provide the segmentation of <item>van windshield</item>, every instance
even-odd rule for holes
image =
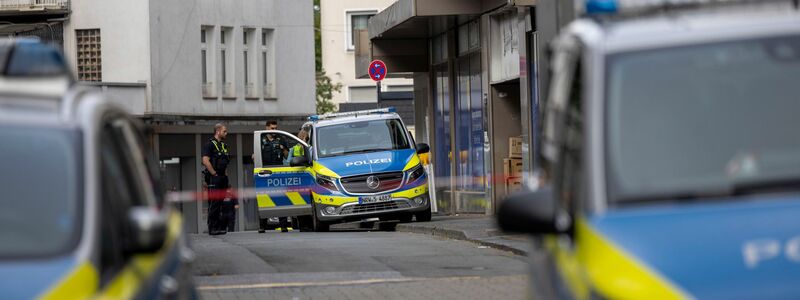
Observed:
[[[0,189],[3,193],[0,202],[4,206],[0,213],[0,242],[0,257],[23,257],[56,255],[70,249],[78,238],[81,221],[81,171],[79,145],[79,133],[73,130],[28,127],[20,128],[0,125],[0,141],[0,151],[7,159],[3,163],[4,172],[0,172]]]
[[[610,186],[613,201],[646,201],[650,199],[706,199],[701,195],[725,195],[740,194],[740,190],[754,187],[775,188],[797,187],[793,182],[800,182],[800,86],[800,36],[779,37],[625,53],[614,56],[608,62],[607,90],[608,100],[607,113],[609,142],[608,147]]]
[[[317,151],[320,158],[360,153],[406,149],[411,147],[406,135],[406,131],[402,123],[397,119],[391,119],[387,120],[361,121],[351,123],[332,125],[319,128],[317,134]]]

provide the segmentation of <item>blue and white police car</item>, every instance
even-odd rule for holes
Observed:
[[[505,229],[535,233],[540,250],[533,252],[532,294],[538,299],[796,299],[800,298],[800,103],[800,16],[796,1],[610,0],[587,0],[586,15],[564,29],[553,45],[552,81],[545,107],[539,175],[533,183],[534,191],[508,198],[500,208],[499,221]]]

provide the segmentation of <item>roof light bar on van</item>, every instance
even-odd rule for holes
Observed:
[[[353,116],[376,114],[395,113],[397,110],[393,107],[387,107],[389,108],[384,108],[358,111],[337,113],[331,113],[320,115],[313,115],[308,118],[311,121],[315,121],[334,118],[338,117]]]
[[[651,11],[666,10],[672,8],[701,7],[704,6],[723,5],[752,3],[783,3],[792,4],[793,0],[585,0],[585,12],[589,15],[610,15],[633,14]]]

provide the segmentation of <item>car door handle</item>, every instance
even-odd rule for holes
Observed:
[[[262,170],[257,173],[257,175],[260,177],[265,177],[270,176],[273,172],[270,170]]]

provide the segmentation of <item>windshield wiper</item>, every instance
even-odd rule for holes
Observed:
[[[389,151],[394,150],[390,148],[388,149],[364,149],[360,150],[346,151],[339,154],[340,155],[356,154],[363,153],[378,152],[385,151]]]
[[[731,189],[732,194],[736,195],[755,194],[753,193],[770,192],[797,191],[800,190],[800,177],[794,178],[786,178],[770,180],[765,180],[745,181],[734,183]]]
[[[800,177],[796,178],[790,178],[767,180],[745,181],[734,183],[726,187],[714,189],[653,194],[649,195],[639,195],[623,197],[618,201],[618,204],[638,204],[654,202],[683,202],[706,201],[714,199],[724,199],[737,196],[768,193],[800,191]]]

